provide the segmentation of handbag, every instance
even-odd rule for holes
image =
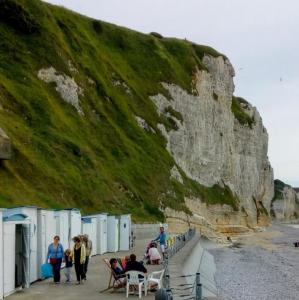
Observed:
[[[53,268],[51,264],[47,263],[46,263],[42,265],[41,268],[41,272],[42,278],[46,278],[44,279],[48,278],[53,277]]]

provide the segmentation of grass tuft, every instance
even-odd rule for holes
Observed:
[[[233,96],[232,99],[232,103],[231,108],[234,115],[241,125],[248,125],[252,130],[252,127],[255,122],[254,117],[249,116],[244,110],[241,105],[241,103],[246,104],[248,104],[248,102],[242,98]]]

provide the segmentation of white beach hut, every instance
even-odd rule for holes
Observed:
[[[107,219],[107,251],[110,252],[115,252],[119,251],[119,218],[115,216],[108,216]]]
[[[38,261],[37,268],[39,278],[41,278],[41,275],[40,268],[43,263],[45,263],[49,244],[53,242],[53,238],[56,234],[56,225],[55,212],[52,210],[42,209],[38,209],[37,212],[37,255]]]
[[[127,215],[122,215],[120,216],[119,227],[119,250],[122,251],[127,251],[130,249],[131,235],[131,215],[129,214],[125,214]]]
[[[55,218],[56,222],[56,236],[57,234],[60,238],[60,242],[62,245],[64,249],[70,248],[69,247],[69,211],[67,210],[56,210],[54,213]]]
[[[3,214],[4,218],[9,218],[14,216],[15,215],[22,215],[27,216],[30,224],[30,232],[29,234],[30,238],[29,242],[30,250],[30,283],[31,283],[38,280],[37,263],[37,211],[37,207],[29,206],[21,206],[19,207],[13,208],[5,210]],[[24,230],[22,226],[16,226],[16,232],[18,235],[22,235]],[[5,268],[5,272],[7,271]],[[15,241],[18,242],[18,240]]]
[[[23,288],[28,288],[32,279],[36,274],[36,262],[31,263],[30,246],[32,238],[32,227],[35,227],[32,224],[29,216],[22,213],[14,213],[8,214],[6,209],[3,219],[3,246],[3,257],[3,269],[5,273],[3,277],[3,296],[5,297],[15,292],[16,288],[22,287]],[[30,274],[33,272],[33,276]]]
[[[0,209],[0,299],[3,299],[4,292],[3,287],[3,279],[4,281],[3,272],[3,267],[4,259],[2,259],[3,257],[3,216],[2,209]]]
[[[82,232],[83,234],[87,234],[89,238],[92,242],[92,246],[93,244],[91,255],[96,255],[97,253],[97,217],[87,216],[85,216],[81,218],[82,220]]]
[[[103,213],[104,214],[99,214],[93,215],[97,220],[97,254],[102,254],[107,252],[107,214]]]
[[[81,213],[79,209],[73,208],[71,209],[67,209],[68,213],[69,227],[69,234],[68,238],[69,242],[69,246],[71,246],[74,244],[72,240],[72,238],[81,234],[82,233],[81,228]]]

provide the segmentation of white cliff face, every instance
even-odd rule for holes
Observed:
[[[187,176],[206,186],[212,186],[217,183],[222,186],[227,185],[240,198],[240,205],[247,219],[245,223],[254,226],[260,215],[257,211],[264,207],[269,212],[274,190],[272,169],[268,160],[267,153],[268,137],[267,132],[262,123],[262,119],[256,109],[249,104],[243,104],[244,111],[255,120],[251,128],[247,124],[241,125],[234,115],[231,108],[234,85],[233,81],[234,71],[229,61],[220,56],[216,58],[205,55],[203,62],[209,71],[197,71],[195,83],[197,95],[190,95],[178,86],[171,84],[163,84],[164,88],[168,90],[172,99],[168,100],[160,94],[152,97],[159,114],[166,114],[166,108],[170,107],[182,115],[183,121],[176,119],[173,115],[172,119],[176,122],[178,129],[167,131],[163,124],[159,124],[159,128],[167,140],[167,148],[174,158],[178,166],[185,172]],[[234,218],[236,223],[241,222],[238,218]],[[196,213],[201,214],[200,210],[196,209]],[[193,203],[190,208],[195,207]]]
[[[140,127],[144,129],[146,131],[150,132],[155,133],[155,130],[150,126],[148,124],[145,120],[138,116],[135,116],[135,118],[139,126]]]
[[[56,85],[55,89],[60,95],[63,100],[75,107],[80,115],[84,115],[84,114],[79,102],[79,95],[83,95],[83,89],[77,85],[74,79],[64,74],[58,73],[55,68],[51,67],[47,69],[43,69],[39,70],[38,74],[38,78],[42,80],[47,83],[52,83],[53,81]],[[72,65],[68,66],[74,71],[75,69]]]
[[[175,166],[174,165],[170,171],[170,178],[176,180],[181,183],[183,184],[183,182],[184,184],[183,179],[177,167]]]
[[[295,190],[289,186],[285,186],[282,192],[282,199],[275,199],[272,204],[272,213],[274,213],[275,217],[275,219],[280,220],[286,220],[286,221],[298,218],[299,216],[299,201],[298,196]]]

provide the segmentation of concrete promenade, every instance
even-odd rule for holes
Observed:
[[[104,258],[120,257],[134,253],[137,255],[137,259],[141,260],[145,251],[146,246],[149,241],[148,239],[146,240],[136,240],[134,248],[127,252],[109,253],[102,255],[91,257],[87,277],[87,281],[82,285],[75,285],[76,280],[74,267],[72,271],[72,278],[73,282],[69,284],[65,284],[64,270],[61,271],[62,284],[56,285],[49,279],[32,284],[31,288],[18,291],[5,299],[10,300],[86,300],[110,300],[125,299],[125,289],[120,289],[119,291],[112,293],[110,291],[102,293],[99,292],[107,287],[110,276],[110,272],[102,260]],[[162,265],[154,266],[150,265],[146,266],[148,273],[162,269]],[[149,292],[147,297],[141,297],[148,299],[154,299],[154,293]],[[138,295],[130,295],[128,299],[138,299]]]
[[[193,285],[195,280],[195,275],[198,271],[200,274],[200,281],[202,284],[202,294],[205,299],[217,299],[217,289],[214,277],[216,269],[213,256],[205,249],[205,239],[202,239],[199,235],[195,235],[192,240],[187,243],[177,254],[173,256],[169,262],[170,285],[173,289],[173,294],[174,300],[183,299],[180,295],[191,293],[193,290],[193,295],[195,294],[195,290],[191,289],[184,289],[187,287],[181,284],[189,284]],[[188,277],[180,277],[183,275]]]

